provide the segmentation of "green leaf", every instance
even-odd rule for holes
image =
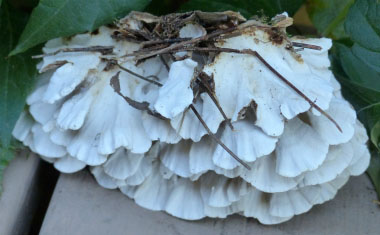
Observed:
[[[346,90],[343,91],[345,95],[355,106],[358,110],[359,116],[369,130],[369,134],[373,132],[376,137],[376,132],[371,130],[377,125],[380,120],[380,29],[378,22],[380,22],[380,4],[375,0],[357,0],[348,13],[344,26],[347,34],[354,43],[351,47],[338,43],[335,44],[336,52],[340,65],[345,76],[338,76],[338,78],[343,84]],[[372,142],[377,142],[375,137]]]
[[[31,60],[31,52],[26,53],[11,57],[6,57],[15,45],[23,27],[26,24],[27,16],[15,10],[10,8],[7,2],[3,2],[0,11],[0,89],[0,173],[0,183],[3,170],[10,160],[13,155],[10,149],[11,137],[11,133],[15,123],[24,107],[26,96],[33,83],[36,72],[35,65],[36,61]]]
[[[176,12],[183,3],[187,1],[188,0],[152,0],[150,4],[146,7],[144,11],[145,11],[158,16],[161,15],[163,15],[171,13]]]
[[[380,120],[380,91],[375,90],[358,84],[354,82],[349,81],[349,79],[342,77],[338,75],[337,77],[341,84],[342,84],[344,97],[350,101],[357,111],[358,116],[361,121],[367,128],[370,132]]]
[[[367,171],[375,188],[377,192],[378,198],[380,198],[380,157],[379,152],[374,152],[373,151],[371,160],[370,165]]]
[[[2,42],[0,45],[0,119],[1,126],[0,131],[0,142],[1,146],[5,147],[9,146],[11,138],[11,132],[18,117],[24,106],[26,96],[32,84],[36,72],[35,65],[36,61],[33,61],[30,56],[30,53],[11,57],[7,57],[12,48],[14,47],[21,32],[20,31],[26,23],[27,17],[17,11],[13,10],[11,11],[9,5],[3,2],[0,13],[0,41]]]
[[[31,12],[32,9],[38,5],[39,0],[6,0],[10,5],[16,9],[22,9],[22,11],[27,12]]]
[[[12,158],[13,158],[14,154],[11,150],[7,148],[2,148],[0,145],[0,196],[3,190],[2,186],[3,174],[3,173],[5,169],[8,165]]]
[[[370,89],[351,82],[346,79],[339,78],[343,88],[343,95],[348,99],[349,99],[356,109],[358,116],[362,123],[366,126],[370,133],[370,138],[372,143],[380,150],[380,144],[379,146],[380,136],[380,92],[375,90]]]
[[[248,17],[253,15],[257,15],[262,9],[266,16],[272,17],[285,11],[291,16],[299,9],[302,4],[303,4],[304,0],[216,0],[212,1],[208,0],[190,0],[181,7],[181,11],[199,10],[206,11],[225,11],[230,10],[240,12],[243,16]]]
[[[340,39],[348,37],[344,29],[344,24],[343,24],[349,9],[351,7],[355,0],[308,0],[306,5],[310,18],[314,25],[317,29],[323,36],[328,37],[335,39]]]
[[[372,142],[379,151],[380,149],[380,120],[378,121],[377,121],[375,125],[373,127],[371,131],[370,137]],[[380,104],[379,105],[380,107]]]
[[[334,49],[332,54],[333,68],[334,73],[343,86],[343,95],[353,104],[357,111],[359,119],[366,127],[370,135],[371,141],[376,147],[370,146],[373,150],[370,168],[367,170],[370,176],[380,198],[380,150],[379,146],[380,132],[380,23],[380,2],[376,0],[357,0],[350,9],[344,22],[344,27],[346,34],[351,42],[346,45],[341,43],[334,43]]]
[[[380,2],[376,0],[358,0],[352,7],[349,12],[347,16],[347,20],[345,22],[345,29],[346,33],[350,36],[351,40],[359,45],[372,51],[380,52]],[[377,62],[380,63],[380,61]]]
[[[355,43],[351,48],[339,43],[336,43],[335,45],[342,67],[344,71],[348,76],[349,80],[369,89],[374,90],[380,92],[380,53],[369,50]]]
[[[364,123],[367,127],[370,133],[370,139],[371,141],[377,149],[378,150],[380,150],[379,140],[380,136],[380,102],[379,102],[375,104],[372,104],[362,109],[359,113],[359,117],[363,117],[360,119],[362,119]]]
[[[91,1],[83,0],[41,0],[36,8],[32,12],[30,19],[23,32],[16,48],[12,51],[10,55],[14,55],[23,52],[32,47],[53,38],[68,36],[87,31],[92,31],[105,24],[110,23],[117,18],[122,17],[129,13],[132,10],[142,10],[151,0],[95,0]]]

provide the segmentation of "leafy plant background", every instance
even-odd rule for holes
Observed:
[[[90,1],[80,0],[0,0],[0,126],[0,194],[3,170],[14,156],[17,145],[11,138],[11,132],[17,119],[24,107],[26,96],[33,86],[37,73],[35,67],[37,61],[31,60],[31,55],[38,54],[42,44],[50,39],[69,36],[75,34],[94,30],[104,24],[111,23],[116,19],[126,15],[132,10],[150,12],[157,15],[194,10],[213,11],[222,11],[229,10],[238,11],[248,18],[255,15],[271,17],[278,13],[287,12],[292,17],[301,6],[306,8],[307,15],[303,17],[301,21],[296,20],[289,32],[311,36],[322,36],[332,38],[334,43],[330,54],[333,72],[342,85],[344,95],[353,105],[357,111],[359,118],[366,127],[370,138],[370,147],[372,155],[371,163],[368,173],[371,178],[380,199],[380,4],[379,0],[199,0],[96,0]],[[312,23],[303,21],[309,18]]]

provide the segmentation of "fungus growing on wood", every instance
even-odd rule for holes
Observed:
[[[41,74],[38,84],[27,100],[29,107],[20,117],[13,132],[15,137],[62,172],[69,173],[79,171],[88,165],[99,184],[106,188],[117,188],[141,206],[153,210],[162,210],[174,216],[190,220],[212,217],[224,218],[235,213],[256,218],[263,224],[276,224],[289,220],[295,215],[307,212],[312,206],[332,199],[350,176],[362,174],[369,165],[369,154],[366,144],[368,138],[352,107],[340,94],[340,87],[329,68],[328,51],[332,42],[327,38],[315,39],[288,37],[285,30],[293,21],[285,13],[276,17],[269,23],[246,19],[236,12],[210,13],[196,11],[157,17],[146,13],[134,12],[117,22],[115,27],[101,27],[98,34],[85,33],[68,39],[61,38],[49,41],[43,49],[43,54],[34,57],[43,59],[38,67]]]

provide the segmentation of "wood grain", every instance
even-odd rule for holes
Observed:
[[[303,234],[314,235],[326,234],[330,235],[339,234],[351,235],[364,234],[377,234],[380,230],[380,208],[371,201],[377,198],[367,175],[352,177],[347,185],[342,188],[334,200],[315,207],[308,213],[296,217],[286,223],[274,226],[263,226],[253,219],[248,219],[237,215],[231,216],[226,219],[206,219],[191,222],[175,218],[165,213],[146,210],[140,207],[117,190],[109,190],[101,188],[87,171],[71,175],[61,175],[59,180],[41,230],[41,235],[86,234],[94,235],[99,234],[142,234],[146,235],[155,234],[205,234],[209,235],[234,234],[238,235],[243,234],[278,235],[287,234],[298,235]]]

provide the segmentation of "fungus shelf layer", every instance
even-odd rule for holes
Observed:
[[[98,183],[105,188],[118,188],[140,206],[153,210],[161,210],[179,218],[195,220],[207,217],[223,218],[234,213],[256,218],[263,224],[276,224],[289,220],[295,215],[307,212],[315,205],[331,200],[352,175],[360,175],[369,165],[369,154],[366,144],[368,138],[352,107],[341,95],[340,86],[329,69],[328,51],[332,41],[326,38],[316,39],[288,37],[285,30],[292,22],[285,12],[266,23],[247,19],[235,12],[209,13],[195,11],[158,17],[145,13],[133,12],[116,23],[115,27],[101,27],[96,34],[87,33],[68,38],[57,38],[46,43],[38,68],[41,74],[38,84],[27,100],[29,108],[20,117],[12,134],[45,160],[51,162],[61,172],[72,173],[89,166]]]

